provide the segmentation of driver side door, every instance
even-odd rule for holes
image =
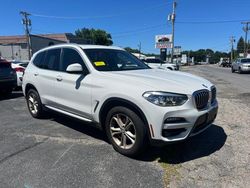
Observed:
[[[61,60],[60,67],[60,71],[57,76],[57,82],[55,85],[55,89],[57,98],[55,102],[56,108],[60,109],[62,110],[85,118],[92,119],[91,112],[91,80],[90,73],[81,56],[77,49],[68,47],[66,48],[62,48]],[[83,71],[76,73],[69,73],[66,71],[68,66],[77,63],[82,65]]]

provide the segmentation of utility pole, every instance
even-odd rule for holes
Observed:
[[[243,31],[245,32],[245,36],[244,49],[244,57],[246,57],[248,49],[248,45],[246,44],[248,44],[247,40],[248,34],[249,29],[250,31],[249,23],[250,25],[250,21],[246,21],[248,22],[242,22],[242,24],[245,24],[245,27],[243,27]]]
[[[138,46],[139,50],[139,60],[141,57],[141,43],[140,41]]]
[[[234,58],[234,47],[235,37],[233,36],[230,37],[231,51],[231,64]]]
[[[25,32],[27,44],[28,52],[28,57],[30,61],[31,57],[31,52],[30,37],[30,28],[29,28],[31,25],[31,21],[28,17],[28,16],[32,15],[24,11],[22,11],[19,13],[23,16],[22,23],[25,27]]]
[[[173,3],[173,11],[171,15],[170,14],[172,25],[172,46],[171,59],[171,63],[173,63],[174,53],[174,41],[175,27],[175,21],[176,15],[175,11],[177,4],[175,0]]]

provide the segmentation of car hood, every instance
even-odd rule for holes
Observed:
[[[142,70],[125,71],[113,72],[107,72],[103,74],[109,75],[114,79],[119,80],[126,81],[126,83],[135,84],[141,87],[145,86],[148,90],[148,88],[152,88],[152,90],[161,91],[173,92],[178,93],[192,94],[195,91],[202,89],[209,89],[212,85],[212,83],[205,79],[188,73],[179,72],[175,71],[168,71],[157,69],[146,69]]]

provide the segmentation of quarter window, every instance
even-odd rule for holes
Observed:
[[[41,68],[43,67],[44,58],[46,53],[46,51],[45,51],[38,53],[33,61],[33,64],[38,67]]]

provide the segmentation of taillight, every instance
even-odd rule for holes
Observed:
[[[21,67],[18,67],[14,69],[16,70],[14,71],[19,72],[24,72],[25,69]]]

